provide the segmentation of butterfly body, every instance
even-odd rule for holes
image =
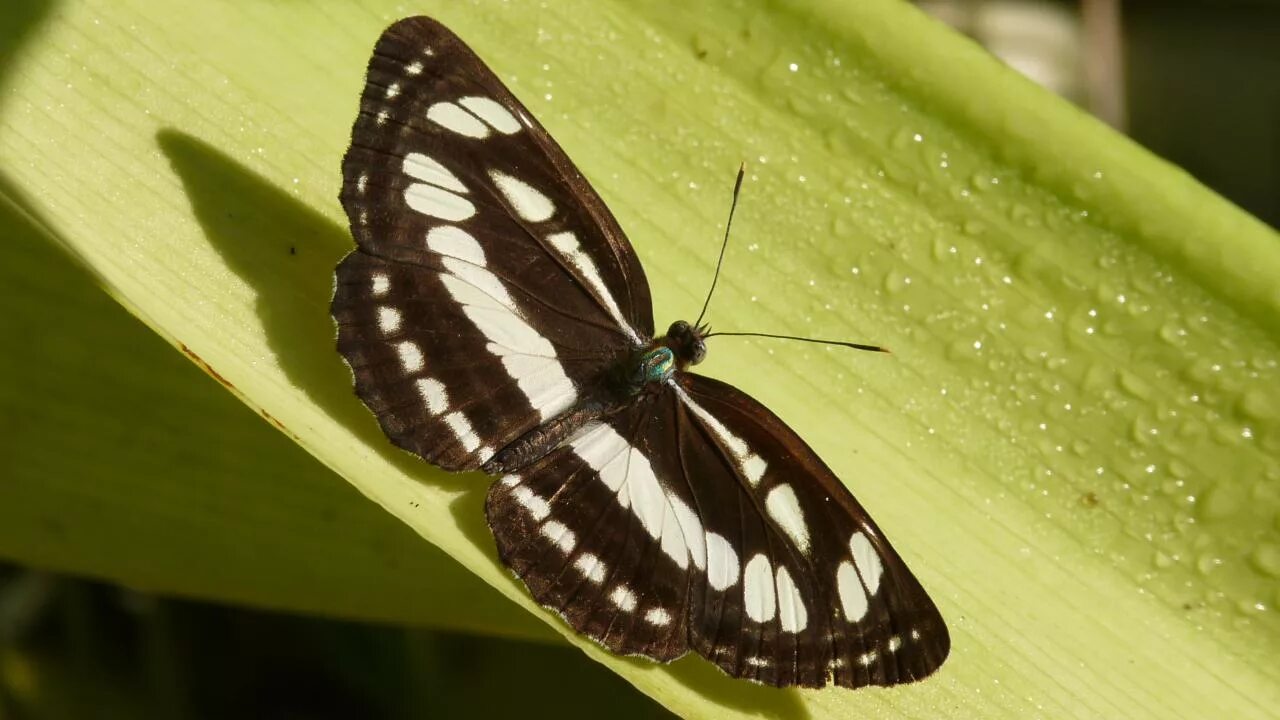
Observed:
[[[653,340],[609,367],[593,386],[596,393],[581,400],[572,408],[530,431],[499,451],[481,467],[482,471],[492,475],[516,472],[544,456],[581,428],[591,423],[607,419],[642,399],[641,395],[672,391],[668,385],[679,371],[699,362],[705,357],[704,328],[694,328],[684,321],[676,321],[665,336]]]
[[[484,506],[501,561],[521,579],[533,597],[581,633],[617,653],[668,661],[695,651],[732,676],[777,686],[890,685],[921,679],[936,670],[949,653],[950,639],[936,606],[860,504],[807,444],[768,409],[731,385],[689,371],[706,356],[706,329],[681,321],[655,335],[649,289],[639,258],[604,203],[546,130],[458,37],[430,18],[407,18],[387,28],[375,47],[343,171],[342,200],[358,247],[339,264],[332,313],[338,325],[338,349],[353,370],[356,391],[394,444],[447,471],[483,471],[494,476]]]

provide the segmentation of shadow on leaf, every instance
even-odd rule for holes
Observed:
[[[421,461],[395,449],[353,393],[350,373],[334,348],[335,331],[327,309],[332,295],[333,268],[352,247],[348,231],[203,141],[174,130],[164,130],[157,134],[157,142],[181,179],[196,216],[212,246],[226,259],[228,266],[258,293],[257,310],[270,348],[289,379],[317,405],[361,440],[407,473],[459,494],[450,509],[469,540],[497,561],[483,511],[485,484],[470,476],[453,475],[430,469]],[[763,687],[727,677],[703,658],[687,657],[666,668],[673,679],[720,705],[768,717],[791,718],[807,716],[797,691]],[[637,668],[654,667],[646,660],[628,659]]]
[[[257,310],[269,347],[289,381],[329,416],[335,419],[364,444],[409,475],[449,491],[483,497],[484,484],[475,477],[441,472],[391,446],[372,416],[354,395],[351,373],[335,350],[336,332],[329,313],[334,266],[353,247],[348,231],[206,142],[168,128],[157,133],[157,142],[181,180],[194,212],[211,246],[225,259],[228,266],[257,293]],[[482,513],[458,518],[467,539],[492,554],[492,544]]]

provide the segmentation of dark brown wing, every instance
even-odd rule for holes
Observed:
[[[354,370],[357,390],[395,443],[448,470],[475,469],[497,449],[570,406],[610,363],[647,341],[653,332],[649,290],[639,261],[608,209],[550,136],[472,51],[440,23],[419,16],[394,23],[379,39],[368,69],[367,82],[344,163],[342,198],[358,248],[339,265],[332,312],[339,325],[339,349]]]
[[[771,412],[729,385],[691,374],[679,374],[672,387],[645,395],[607,422],[591,426],[534,465],[493,485],[486,506],[502,560],[524,580],[536,600],[562,615],[574,628],[612,650],[667,661],[693,649],[733,676],[778,686],[889,685],[921,679],[937,669],[949,652],[949,637],[936,607],[860,505],[809,448]]]
[[[678,431],[683,475],[708,528],[716,528],[738,549],[744,567],[770,568],[775,577],[773,592],[777,620],[766,624],[745,623],[730,613],[706,612],[691,631],[700,653],[715,653],[724,636],[742,627],[747,648],[755,644],[757,656],[777,670],[764,680],[781,679],[804,685],[821,684],[828,671],[836,684],[848,687],[896,684],[918,680],[934,672],[949,654],[950,642],[946,626],[934,603],[861,505],[805,442],[766,407],[726,383],[687,372],[678,376],[681,417]],[[795,607],[805,606],[788,624],[784,584],[794,588]],[[786,625],[806,625],[800,633],[787,632]],[[781,578],[781,568],[787,569],[788,583]]]

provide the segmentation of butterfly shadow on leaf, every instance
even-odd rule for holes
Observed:
[[[741,714],[780,719],[799,719],[813,717],[802,700],[802,691],[794,688],[777,688],[730,677],[693,652],[668,666],[669,673],[673,679],[707,699],[725,708]],[[841,689],[831,688],[824,691],[839,694],[847,692]]]
[[[351,374],[335,350],[335,329],[329,313],[334,266],[354,246],[347,230],[211,145],[179,131],[165,128],[157,133],[157,143],[181,180],[196,217],[212,247],[225,259],[227,266],[257,293],[256,307],[269,347],[288,379],[325,413],[339,422],[356,437],[411,477],[476,499],[469,504],[481,503],[487,483],[477,476],[444,473],[391,446],[372,415],[354,395]],[[473,543],[491,553],[492,543],[481,511],[458,517],[462,530]]]

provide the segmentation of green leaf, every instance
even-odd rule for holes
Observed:
[[[6,66],[0,154],[5,198],[81,261],[107,292],[154,331],[198,361],[316,458],[447,555],[671,709],[698,716],[1267,717],[1280,702],[1276,605],[1280,600],[1280,384],[1277,380],[1280,250],[1275,233],[1171,167],[1020,77],[905,4],[883,0],[775,4],[603,2],[445,4],[428,8],[476,47],[560,140],[619,216],[649,270],[659,324],[694,312],[708,282],[734,170],[744,157],[750,165],[725,273],[709,316],[718,329],[771,331],[879,342],[895,349],[891,357],[724,339],[713,344],[706,370],[754,393],[795,426],[858,494],[938,601],[953,630],[954,656],[934,679],[890,690],[779,691],[730,680],[694,657],[665,668],[603,654],[535,606],[496,561],[482,515],[483,478],[441,474],[392,449],[351,393],[326,314],[332,266],[350,246],[337,202],[338,169],[372,42],[398,10],[274,3],[198,3],[180,8],[126,0],[58,4]],[[43,397],[19,380],[11,391],[36,409]],[[309,490],[282,486],[281,508]],[[78,566],[93,572],[91,547]]]
[[[145,590],[365,620],[381,620],[544,640],[554,634],[485,588],[476,578],[375,506],[363,501],[350,486],[278,433],[109,299],[20,213],[0,199],[0,226],[6,227],[5,262],[0,267],[0,335],[14,340],[21,352],[0,353],[0,429],[3,433],[3,480],[0,484],[0,555],[42,567],[106,578]]]

